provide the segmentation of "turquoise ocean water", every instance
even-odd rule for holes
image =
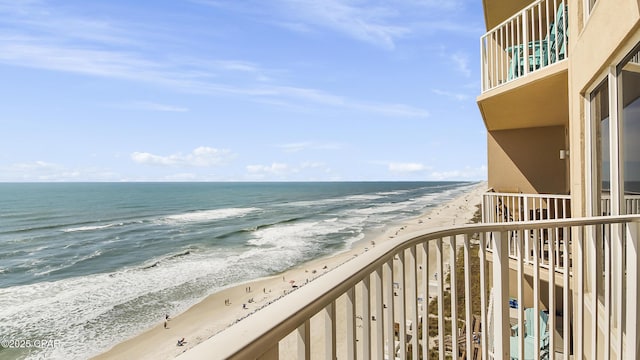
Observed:
[[[459,182],[345,182],[341,183],[44,183],[0,184],[0,335],[1,345],[24,346],[18,349],[0,347],[0,359],[28,358],[82,359],[101,353],[117,343],[154,325],[167,313],[174,314],[182,311],[212,293],[237,283],[281,272],[309,260],[345,250],[368,233],[379,232],[392,223],[416,216],[470,189],[475,184]]]

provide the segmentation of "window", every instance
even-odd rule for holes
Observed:
[[[636,214],[640,213],[640,64],[638,60],[640,52],[636,51],[618,67],[621,84],[622,109],[621,116],[621,140],[622,192],[624,199],[625,213],[630,214]]]
[[[640,214],[640,43],[619,65],[609,71],[608,77],[589,95],[592,139],[592,167],[593,171],[592,192],[594,201],[592,205],[593,215],[630,214]],[[609,84],[615,84],[616,89],[611,89]],[[611,109],[609,104],[618,104]]]

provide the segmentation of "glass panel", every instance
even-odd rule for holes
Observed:
[[[624,188],[624,197],[626,212],[628,214],[640,214],[640,65],[633,61],[638,58],[637,53],[623,68],[621,73],[623,106],[622,121],[622,157]]]
[[[608,83],[606,80],[591,94],[591,112],[594,123],[595,131],[594,143],[596,147],[596,152],[594,168],[597,172],[593,183],[597,186],[596,193],[598,198],[594,204],[594,215],[610,215],[610,155],[609,146],[610,142],[609,135],[609,120]]]

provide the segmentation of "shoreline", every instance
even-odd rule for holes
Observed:
[[[97,359],[115,359],[126,358],[149,359],[171,359],[266,306],[299,287],[348,261],[378,244],[395,237],[402,232],[410,232],[439,227],[460,225],[469,222],[481,201],[481,195],[486,189],[486,181],[470,185],[469,189],[450,200],[428,210],[422,214],[384,227],[376,234],[377,230],[367,232],[363,238],[351,244],[349,249],[327,256],[309,261],[277,275],[260,278],[230,287],[210,295],[166,322],[159,318],[158,324],[135,336],[117,344],[110,349],[92,358]],[[183,338],[187,341],[183,346],[177,346],[177,341]]]

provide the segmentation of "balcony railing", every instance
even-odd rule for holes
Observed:
[[[488,192],[483,194],[482,209],[483,223],[501,223],[570,218],[570,195],[533,194]],[[525,250],[523,259],[526,264],[533,264],[535,255],[541,267],[547,268],[553,263],[556,271],[563,272],[560,251],[566,238],[563,230],[559,230],[555,237],[553,237],[555,253],[554,263],[548,250],[550,237],[540,234],[534,241],[533,234],[526,232],[523,245]],[[514,231],[508,231],[508,254],[513,260],[518,256],[517,252],[518,232]],[[532,252],[533,242],[538,240],[538,246],[544,251]]]
[[[382,359],[459,358],[506,359],[513,357],[554,358],[557,354],[578,359],[603,357],[639,359],[638,338],[640,329],[638,247],[640,236],[640,215],[482,224],[435,230],[431,232],[407,234],[380,244],[294,291],[288,295],[181,355],[181,359]],[[545,270],[534,255],[531,263],[526,262],[524,241],[533,238],[531,252],[536,254],[547,250],[553,264],[559,256],[563,272]],[[508,257],[509,234],[516,234],[516,259]],[[554,247],[558,236],[563,236],[558,253]]]
[[[628,214],[640,214],[640,195],[624,195],[625,211]],[[601,209],[602,215],[611,215],[611,196],[608,194],[602,194],[601,199]]]
[[[488,223],[516,222],[521,221],[561,219],[570,217],[570,195],[541,194],[505,193],[491,192],[483,193],[482,210],[483,222]]]
[[[556,0],[538,0],[533,3],[482,36],[480,41],[481,55],[482,92],[490,90],[500,85],[529,74],[568,57],[567,8],[564,1]]]

